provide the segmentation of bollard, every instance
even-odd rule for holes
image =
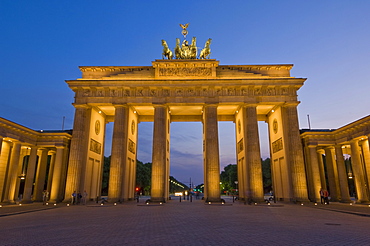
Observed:
[[[192,196],[190,196],[190,202],[192,202]]]
[[[181,204],[181,195],[179,200],[180,202]]]
[[[235,200],[234,201],[234,196],[232,198],[233,200],[233,204]]]
[[[139,203],[139,196],[137,196],[137,203]]]

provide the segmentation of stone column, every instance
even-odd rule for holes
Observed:
[[[50,151],[49,153],[51,156],[49,168],[48,173],[47,188],[46,188],[49,193],[49,198],[50,196],[52,182],[54,171],[55,162],[56,152],[54,151]]]
[[[207,192],[206,202],[221,202],[220,191],[220,175],[219,152],[218,130],[217,109],[217,105],[204,105],[204,123],[205,157],[205,166],[206,182],[204,186]]]
[[[332,201],[338,201],[339,188],[338,179],[338,172],[334,157],[334,148],[332,147],[327,147],[329,148],[325,148],[326,162],[327,175],[328,177],[330,196]]]
[[[308,196],[306,178],[304,163],[302,144],[301,142],[298,121],[297,108],[297,104],[287,104],[282,107],[282,114],[284,129],[284,138],[286,138],[284,142],[286,146],[287,160],[287,164],[290,170],[293,189],[293,199],[297,201],[308,201]]]
[[[42,148],[38,150],[42,151],[41,152],[37,169],[36,174],[34,191],[33,200],[39,202],[43,201],[43,191],[45,187],[46,176],[47,168],[48,150],[43,148]]]
[[[21,142],[13,142],[13,147],[11,151],[11,153],[8,172],[7,191],[5,199],[4,197],[4,202],[13,203],[15,203],[15,199],[16,189],[18,178],[18,173],[17,173],[20,161]]]
[[[318,164],[321,183],[321,188],[326,189],[327,189],[326,177],[325,176],[325,171],[323,159],[324,150],[320,149],[318,150],[317,151],[317,160]]]
[[[165,194],[165,183],[168,178],[166,175],[166,149],[167,135],[166,131],[167,117],[167,107],[164,105],[154,105],[154,116],[153,139],[152,166],[151,196],[152,202],[165,202],[166,195]]]
[[[351,151],[351,157],[352,167],[354,175],[354,179],[356,188],[356,192],[358,200],[358,202],[363,203],[367,202],[369,201],[368,194],[368,188],[364,180],[364,172],[361,160],[360,153],[360,149],[359,144],[357,139],[350,141]]]
[[[75,116],[74,120],[73,133],[71,141],[69,160],[64,200],[66,202],[70,202],[72,193],[81,190],[81,186],[85,182],[82,179],[82,170],[85,170],[87,159],[86,154],[88,147],[89,139],[88,139],[90,127],[91,108],[86,105],[75,105]]]
[[[335,145],[335,149],[336,161],[338,172],[338,176],[340,192],[340,202],[351,202],[349,194],[348,179],[347,171],[346,170],[345,165],[344,158],[341,145]]]
[[[311,175],[312,181],[313,197],[311,197],[312,201],[312,202],[316,202],[320,201],[320,189],[323,188],[322,185],[320,173],[319,163],[320,163],[318,159],[317,146],[315,145],[309,145],[308,147],[310,159]]]
[[[260,149],[258,127],[257,112],[256,105],[245,105],[243,108],[243,119],[245,150],[246,171],[248,176],[247,180],[248,184],[247,192],[246,196],[256,202],[264,201],[263,181],[262,172],[262,167]]]
[[[369,142],[369,138],[370,140],[369,136],[368,138],[364,140],[361,142],[363,158],[364,162],[365,170],[367,187],[369,188],[370,176],[370,159]]]
[[[118,201],[123,202],[123,196],[124,170],[126,169],[127,161],[128,124],[129,116],[129,109],[127,105],[115,105],[115,113],[113,134],[112,143],[111,159],[110,168],[109,188],[108,195],[109,201],[115,202]]]
[[[22,203],[31,203],[32,201],[32,193],[35,175],[37,162],[37,155],[38,147],[36,146],[32,146],[31,149],[30,153],[30,157],[28,163],[27,171],[26,176],[24,190]]]
[[[0,155],[1,157],[2,148],[3,138],[4,137],[0,136]]]
[[[58,202],[62,200],[61,197],[59,197],[62,179],[61,179],[63,175],[62,173],[63,167],[63,162],[64,150],[65,148],[61,146],[57,146],[56,149],[55,159],[52,178],[51,182],[50,201],[50,202],[54,203]]]

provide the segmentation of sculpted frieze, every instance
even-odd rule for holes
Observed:
[[[169,68],[159,68],[159,76],[166,76],[185,77],[196,77],[200,76],[207,77],[212,75],[212,69],[210,68],[196,67],[173,67]]]

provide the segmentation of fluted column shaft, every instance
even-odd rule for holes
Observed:
[[[76,107],[74,122],[72,139],[71,140],[69,160],[66,184],[64,200],[68,203],[71,199],[72,192],[81,190],[84,180],[82,180],[82,170],[85,170],[87,160],[86,153],[89,141],[88,136],[89,130],[89,126],[91,110],[87,105],[75,105],[75,109]]]
[[[325,170],[324,166],[323,155],[324,151],[322,149],[318,149],[320,150],[317,150],[317,159],[318,165],[320,172],[321,188],[326,189],[327,189],[327,186],[325,174]]]
[[[11,153],[9,165],[7,188],[7,192],[8,191],[4,200],[4,202],[15,203],[16,185],[17,187],[18,172],[17,174],[19,163],[20,163],[20,159],[21,143],[19,142],[13,142],[13,147]]]
[[[52,180],[53,179],[55,163],[56,153],[55,151],[50,151],[51,156],[50,161],[49,169],[48,174],[49,172],[48,177],[47,184],[46,188],[50,195],[51,190]]]
[[[167,107],[164,105],[156,105],[154,108],[154,115],[153,138],[152,166],[152,171],[151,200],[155,202],[161,202],[165,201],[165,188],[166,184],[165,183],[168,178],[166,175],[166,144],[167,140],[166,136],[167,112]]]
[[[351,155],[352,167],[354,175],[354,179],[356,187],[356,191],[358,200],[358,202],[364,203],[362,202],[367,202],[369,201],[368,194],[368,188],[366,182],[365,184],[364,176],[364,172],[362,164],[360,157],[360,148],[358,144],[358,140],[353,140],[350,142],[351,150]]]
[[[320,171],[318,157],[317,149],[315,145],[312,145],[308,146],[310,158],[311,175],[312,181],[312,187],[314,191],[313,197],[311,198],[313,202],[321,201],[320,200],[320,190],[322,187],[323,189],[321,180]]]
[[[346,169],[344,159],[343,153],[341,145],[336,145],[335,148],[336,161],[338,172],[338,176],[340,192],[340,202],[348,202],[352,201],[350,199],[348,183],[348,178]]]
[[[62,178],[63,162],[64,150],[66,149],[63,147],[56,147],[55,161],[51,183],[50,200],[50,202],[58,202],[62,199],[59,197]]]
[[[37,160],[37,155],[38,147],[36,146],[32,146],[31,149],[30,153],[30,157],[28,163],[27,171],[26,176],[24,190],[22,203],[29,203],[33,200],[31,198],[32,194],[34,179],[36,170]]]
[[[368,188],[369,188],[370,176],[370,156],[369,145],[369,141],[370,137],[366,138],[368,139],[363,140],[361,146],[362,144],[363,157],[366,170],[365,171],[366,175],[366,179]],[[369,198],[370,200],[370,197]]]
[[[39,149],[41,152],[37,169],[36,174],[35,184],[34,191],[33,200],[35,201],[39,201],[39,202],[43,200],[43,191],[44,189],[46,176],[47,168],[48,150],[46,149]]]
[[[244,134],[245,148],[245,153],[246,169],[248,177],[248,183],[249,191],[247,187],[247,197],[252,199],[255,201],[264,201],[262,170],[262,168],[259,139],[258,127],[257,112],[256,105],[247,105],[243,107]]]
[[[205,158],[205,171],[207,178],[206,177],[205,189],[207,190],[207,194],[206,201],[213,202],[217,202],[221,200],[220,195],[220,175],[219,152],[218,127],[217,112],[217,105],[205,105],[204,108],[204,124]]]
[[[127,105],[115,105],[115,113],[113,133],[112,144],[110,171],[109,186],[108,197],[110,201],[123,201],[123,196],[124,170],[126,170],[127,156],[128,129],[128,125],[129,109]]]
[[[302,145],[300,137],[296,104],[289,104],[282,107],[282,115],[284,124],[284,128],[285,136],[286,140],[284,142],[287,147],[288,152],[287,153],[289,159],[287,163],[291,172],[291,176],[293,192],[293,196],[295,200],[300,201],[308,201],[307,187],[305,170]]]
[[[338,179],[338,172],[334,157],[334,148],[332,147],[328,147],[330,148],[325,148],[326,162],[327,175],[328,177],[329,187],[331,199],[333,201],[338,201],[339,190]]]

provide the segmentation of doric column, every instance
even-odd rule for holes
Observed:
[[[17,173],[20,161],[21,142],[13,142],[13,147],[12,149],[10,158],[7,182],[7,192],[4,202],[13,203],[15,203],[15,197],[17,182],[18,177],[18,173]]]
[[[46,188],[49,193],[50,196],[52,182],[54,171],[55,162],[56,152],[54,151],[50,151],[49,154],[51,155],[49,168],[48,173],[47,188]]]
[[[69,161],[68,167],[66,184],[64,200],[66,202],[70,202],[72,193],[76,190],[76,192],[81,190],[84,180],[82,180],[82,170],[85,170],[87,160],[86,153],[89,141],[88,137],[90,128],[89,125],[91,113],[91,109],[86,105],[75,105],[75,116],[74,120],[73,133],[71,141]]]
[[[334,157],[334,148],[332,147],[327,147],[329,148],[325,148],[326,161],[327,177],[328,177],[330,196],[332,201],[338,201],[339,188],[338,179],[338,172]]]
[[[43,191],[44,189],[46,176],[47,168],[48,150],[43,148],[42,148],[38,150],[42,151],[41,152],[39,159],[39,161],[36,173],[35,183],[33,199],[34,201],[38,201],[38,202],[42,201],[43,197]]]
[[[247,198],[250,198],[254,201],[263,201],[264,199],[262,169],[260,149],[258,129],[257,111],[256,106],[258,105],[244,105],[243,108],[243,117],[244,125],[243,123],[244,130],[245,152],[246,170],[248,178],[247,179],[249,190],[247,187]]]
[[[32,146],[31,148],[30,155],[29,159],[28,164],[25,182],[23,197],[22,203],[31,203],[32,201],[31,196],[32,198],[32,193],[34,181],[35,174],[36,170],[37,160],[37,155],[38,147],[36,146]]]
[[[302,144],[301,142],[298,121],[297,108],[297,104],[287,104],[282,107],[282,115],[284,127],[284,138],[286,138],[284,142],[287,148],[287,164],[291,173],[292,186],[293,190],[293,199],[297,201],[308,201],[308,196],[306,178],[304,163]]]
[[[322,185],[320,173],[319,162],[318,157],[317,146],[315,145],[309,145],[308,147],[310,160],[311,174],[311,181],[313,192],[313,197],[311,197],[312,202],[315,202],[320,201],[320,189],[323,188]]]
[[[326,179],[325,174],[325,170],[324,166],[323,155],[325,152],[324,150],[320,149],[318,149],[317,152],[317,158],[320,175],[321,184],[321,188],[326,189],[327,189]]]
[[[370,176],[370,159],[369,142],[369,138],[370,140],[369,136],[368,138],[361,141],[362,153],[363,155],[366,178],[367,187],[369,188]],[[370,197],[369,198],[370,200]]]
[[[369,201],[368,194],[368,188],[366,182],[365,184],[364,175],[364,171],[360,157],[360,149],[359,144],[357,139],[350,141],[351,151],[351,157],[352,167],[354,175],[354,179],[356,188],[356,192],[358,200],[358,202],[362,203],[367,202]]]
[[[153,138],[152,166],[151,197],[152,202],[164,202],[167,195],[165,194],[166,182],[168,182],[168,177],[166,177],[166,150],[167,134],[166,130],[167,118],[167,107],[164,105],[154,105],[154,115]]]
[[[345,165],[343,153],[341,145],[335,145],[335,151],[336,161],[338,172],[338,176],[340,192],[340,202],[350,202],[349,190],[348,183],[348,177]]]
[[[129,109],[127,105],[115,105],[115,113],[113,134],[112,143],[110,170],[109,186],[108,197],[110,201],[114,202],[123,200],[123,191],[122,191],[124,180],[123,181],[124,173],[125,168],[126,170],[127,157],[127,153],[128,131],[127,133],[128,125]]]
[[[203,121],[204,127],[204,143],[205,153],[204,151],[205,159],[205,170],[206,179],[204,187],[207,190],[206,195],[207,193],[206,202],[218,202],[221,200],[220,195],[220,175],[219,152],[218,130],[217,109],[217,105],[204,105],[204,117]]]
[[[3,137],[0,135],[0,155],[1,157],[2,149]]]
[[[62,180],[63,160],[64,152],[65,148],[61,146],[57,146],[56,149],[55,159],[52,177],[51,183],[50,200],[53,203],[61,201],[63,199],[59,196],[60,192],[61,184]]]

